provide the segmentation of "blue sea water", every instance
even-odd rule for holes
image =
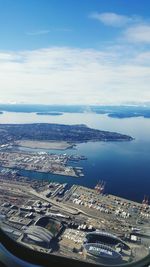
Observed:
[[[49,152],[60,153],[64,153],[85,155],[88,159],[77,163],[74,165],[83,167],[85,176],[78,178],[69,177],[47,174],[23,171],[20,173],[32,178],[47,178],[54,181],[66,182],[70,185],[77,184],[93,188],[100,179],[106,181],[106,185],[105,192],[113,194],[137,201],[141,202],[144,196],[150,194],[150,119],[140,117],[136,118],[120,119],[107,117],[107,115],[104,115],[92,113],[65,113],[61,116],[41,116],[31,112],[30,114],[22,113],[5,112],[0,117],[0,123],[24,123],[45,122],[52,123],[75,124],[85,124],[93,128],[104,130],[114,131],[130,135],[136,139],[130,142],[90,142],[77,145],[75,149],[69,149],[65,151],[54,150]]]

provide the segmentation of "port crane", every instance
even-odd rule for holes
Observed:
[[[143,206],[147,206],[149,203],[149,197],[145,195],[144,194],[144,198],[142,202]]]
[[[104,193],[104,189],[105,189],[106,182],[102,180],[99,180],[98,184],[95,186],[95,189],[97,193],[102,194]]]

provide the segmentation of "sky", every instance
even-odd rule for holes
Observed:
[[[141,104],[150,103],[150,0],[144,0],[48,0],[0,0],[0,103],[59,104],[84,104],[88,105],[93,104],[99,105],[104,104]]]

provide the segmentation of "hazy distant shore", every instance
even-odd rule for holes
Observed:
[[[55,116],[59,116],[64,114],[61,112],[37,112],[36,115],[44,115]]]
[[[47,105],[25,104],[0,104],[0,109],[1,111],[22,113],[36,113],[36,115],[43,115],[56,116],[63,115],[63,113],[84,113],[86,112],[90,113],[90,112],[98,114],[105,114],[109,117],[116,118],[126,118],[139,117],[150,118],[150,104],[149,102],[145,105],[93,105],[88,106],[84,105]]]

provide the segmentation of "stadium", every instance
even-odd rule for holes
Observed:
[[[58,221],[47,216],[44,217],[42,217],[36,221],[35,225],[30,226],[24,233],[24,235],[22,241],[23,242],[34,245],[46,248],[47,249],[51,248],[52,246],[52,242],[55,238],[55,241],[62,228],[63,227],[61,223]]]
[[[96,232],[91,232],[86,235],[85,243],[100,243],[113,247],[119,245],[124,249],[126,250],[130,249],[128,245],[119,238],[116,236],[112,234],[106,232],[100,231],[94,231]]]
[[[36,221],[35,226],[39,226],[42,227],[50,232],[53,236],[53,237],[57,237],[57,236],[60,232],[63,226],[62,226],[61,222],[56,219],[54,219],[48,216],[43,216],[45,217],[42,217]]]
[[[96,232],[91,232],[87,234],[85,240],[84,239],[83,249],[84,257],[87,259],[92,259],[95,261],[103,263],[118,264],[122,262],[123,262],[123,257],[122,255],[129,252],[130,248],[126,243],[116,236],[106,232],[100,231],[94,231]]]
[[[122,257],[120,253],[115,251],[115,250],[108,246],[98,243],[88,243],[90,244],[85,244],[84,249],[84,254],[86,257],[86,259],[92,259],[98,262],[105,263],[109,263],[109,262],[113,264],[116,263],[121,263],[122,261]]]

